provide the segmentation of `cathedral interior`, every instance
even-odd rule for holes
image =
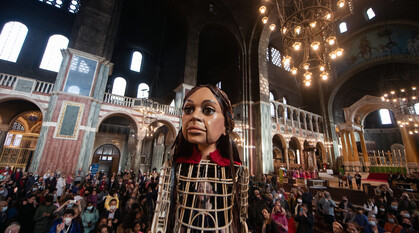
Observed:
[[[419,171],[418,139],[419,105],[415,93],[419,78],[419,1],[407,0],[356,0],[332,1],[333,20],[325,19],[316,22],[327,22],[334,36],[322,39],[335,38],[340,44],[336,59],[329,59],[333,54],[321,46],[321,60],[327,60],[325,76],[293,75],[293,69],[299,65],[287,63],[288,54],[299,57],[286,46],[290,36],[300,34],[297,28],[289,29],[284,26],[287,22],[278,6],[290,5],[296,0],[186,0],[182,1],[168,0],[139,1],[135,0],[14,0],[0,1],[0,167],[10,166],[40,173],[55,169],[71,174],[80,168],[86,171],[94,164],[107,173],[130,169],[137,170],[159,169],[172,153],[172,145],[181,126],[183,98],[193,86],[204,84],[216,85],[226,92],[234,108],[235,130],[229,133],[236,143],[242,160],[249,168],[250,174],[259,176],[277,171],[281,168],[313,170],[339,170],[369,172],[397,171],[407,173]],[[309,38],[293,43],[294,48],[302,43],[308,55],[312,55]],[[305,34],[314,24],[304,26]],[[304,17],[317,17],[306,13]]]

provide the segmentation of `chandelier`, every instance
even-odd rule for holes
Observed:
[[[397,87],[400,85],[394,84],[392,86],[393,88],[386,92],[381,96],[381,100],[384,102],[390,103],[396,110],[395,114],[397,119],[398,126],[402,128],[406,128],[409,134],[419,134],[419,116],[416,115],[415,106],[418,102],[418,96],[417,89],[416,85],[411,85],[407,87]]]
[[[331,71],[330,62],[343,54],[343,49],[338,46],[334,21],[343,16],[336,13],[332,9],[342,10],[347,9],[352,10],[352,2],[343,0],[335,1],[336,5],[332,5],[332,0],[262,0],[263,4],[259,9],[260,13],[264,15],[267,11],[270,4],[274,10],[278,10],[279,26],[282,36],[282,43],[285,55],[282,60],[284,67],[288,67],[292,75],[302,77],[305,86],[310,86],[313,77],[317,77],[323,80],[327,80]],[[275,21],[271,23],[269,27],[272,31],[278,28]],[[263,16],[262,21],[266,25],[269,21],[267,16]]]

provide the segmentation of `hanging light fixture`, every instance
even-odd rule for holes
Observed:
[[[392,105],[395,112],[393,112],[397,120],[397,124],[402,128],[406,128],[410,134],[417,134],[419,131],[419,114],[418,116],[415,107],[419,102],[417,98],[418,94],[416,89],[416,85],[412,84],[411,79],[409,75],[404,76],[397,73],[393,70],[394,74],[394,78],[388,77],[386,78],[381,85],[382,85],[383,92],[380,98],[384,102],[388,103]]]
[[[330,61],[343,55],[344,50],[339,47],[336,35],[336,28],[334,23],[339,17],[339,12],[332,11],[338,6],[336,11],[343,11],[347,9],[352,12],[352,0],[317,0],[313,1],[305,0],[275,0],[268,3],[265,1],[259,10],[262,14],[267,10],[270,5],[278,11],[279,25],[276,26],[280,28],[282,36],[282,43],[284,50],[283,54],[285,55],[282,60],[285,67],[294,67],[288,70],[294,75],[298,74],[304,76],[307,72],[311,73],[310,77],[316,77],[322,80],[328,80],[331,69]],[[274,24],[270,24],[269,29],[276,30]],[[268,20],[264,20],[265,16],[262,20],[265,24]],[[310,86],[310,83],[305,82],[306,86]],[[265,7],[263,12],[262,7]]]

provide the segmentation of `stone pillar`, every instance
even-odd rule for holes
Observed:
[[[310,123],[309,121],[310,125],[310,129],[313,133],[314,132],[313,127],[313,116],[310,116],[309,119]]]
[[[291,122],[291,126],[294,127],[294,122],[293,115],[294,111],[295,110],[291,109],[290,116]]]
[[[409,173],[419,170],[419,166],[418,161],[419,163],[418,153],[414,137],[408,133],[407,129],[404,127],[400,127],[401,134],[404,147],[405,147],[407,166],[409,170]]]
[[[278,105],[276,104],[274,104],[275,116],[274,114],[275,118],[275,123],[278,123],[279,122],[278,113]]]
[[[316,132],[319,133],[320,133],[319,124],[318,118],[317,117],[315,121],[316,127]]]
[[[5,124],[1,125],[0,126],[0,156],[2,151],[2,150],[5,140],[6,137],[9,130],[10,130],[9,125],[3,125]]]
[[[298,127],[300,130],[301,128],[302,130],[301,125],[300,113],[299,111],[297,117],[298,123]]]
[[[341,138],[342,145],[343,161],[344,159],[343,163],[345,167],[346,170],[349,169],[350,163],[348,156],[347,147],[347,145],[345,137],[345,133],[343,132],[342,131],[340,136]]]
[[[350,132],[352,148],[353,152],[353,156],[355,171],[359,171],[360,167],[360,164],[358,151],[355,138],[354,130],[351,130]]]
[[[307,130],[308,130],[307,125],[307,121],[306,123],[307,119],[307,116],[304,116],[303,122],[304,124],[304,129]]]
[[[288,152],[288,147],[286,146],[285,145],[284,150],[286,163],[287,171],[289,171],[289,166],[290,164]]]
[[[357,132],[359,133],[361,146],[362,151],[363,155],[364,163],[366,167],[370,167],[371,165],[370,161],[369,160],[367,149],[364,136],[364,132],[363,131],[359,131],[361,132]]]
[[[354,162],[353,158],[352,149],[351,142],[349,136],[349,132],[344,132],[346,144],[346,146],[348,153],[348,160],[350,163],[352,167],[353,164],[353,160]]]

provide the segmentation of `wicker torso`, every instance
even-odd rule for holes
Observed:
[[[169,164],[165,164],[162,173],[162,177],[160,181],[159,196],[155,215],[153,219],[153,232],[166,232],[168,218],[175,218],[173,232],[192,232],[218,232],[227,233],[238,232],[233,227],[241,224],[233,224],[234,219],[239,219],[243,223],[247,216],[247,201],[248,179],[247,168],[240,165],[235,165],[234,177],[240,193],[239,198],[240,218],[233,218],[233,207],[234,203],[233,180],[231,174],[231,166],[224,167],[207,160],[201,160],[200,164],[192,164],[182,163],[178,164],[175,175],[176,183],[176,192],[177,194],[175,212],[169,214],[170,204],[171,180]]]

